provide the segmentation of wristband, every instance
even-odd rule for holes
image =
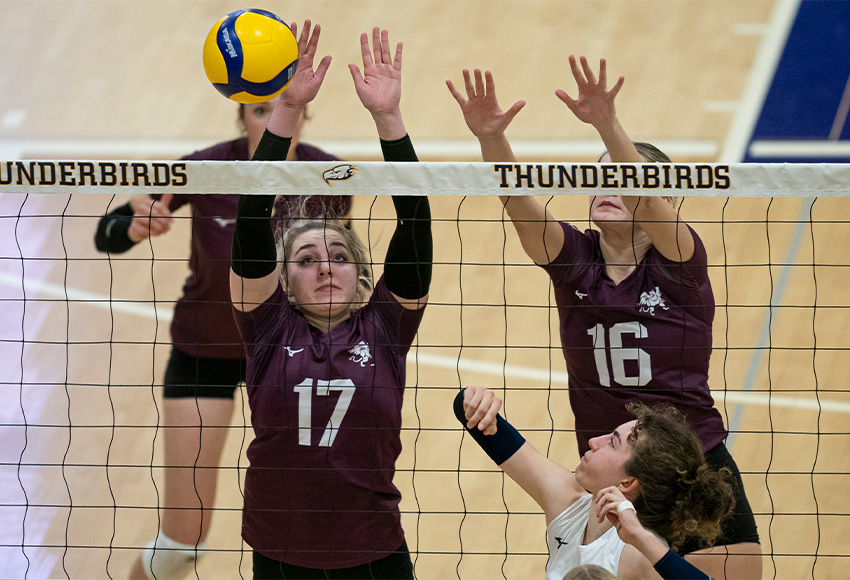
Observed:
[[[636,513],[636,510],[632,502],[628,500],[624,500],[617,505],[616,509],[617,515],[621,514],[624,510],[631,510]]]
[[[463,406],[464,390],[460,390],[454,401],[454,409],[456,417],[460,423],[464,425],[467,431],[485,452],[497,465],[501,465],[516,453],[525,442],[525,438],[505,419],[501,415],[497,415],[497,432],[493,435],[486,435],[478,429],[466,427],[467,420],[465,416]]]

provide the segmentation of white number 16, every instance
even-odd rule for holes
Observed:
[[[615,382],[622,386],[643,386],[650,382],[652,378],[650,355],[641,348],[622,348],[622,335],[629,334],[641,339],[648,338],[648,332],[646,327],[637,321],[616,323],[608,332],[609,338],[608,342],[610,348],[606,348],[605,330],[602,324],[597,324],[592,328],[588,329],[587,333],[593,338],[594,356],[600,384],[606,387],[610,387],[611,383],[608,370],[607,358],[610,357]],[[636,360],[638,364],[638,376],[626,376],[625,365],[626,360]]]

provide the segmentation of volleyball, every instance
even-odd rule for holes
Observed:
[[[287,24],[273,13],[259,9],[244,9],[230,12],[213,26],[206,38],[203,49],[203,63],[207,78],[222,95],[240,103],[257,103],[271,100],[285,90],[296,71],[298,58],[298,48],[297,41]]]

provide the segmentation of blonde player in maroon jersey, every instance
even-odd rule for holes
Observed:
[[[562,349],[567,363],[570,395],[580,453],[587,452],[589,439],[607,433],[629,419],[625,404],[636,400],[648,405],[667,402],[681,411],[701,439],[708,464],[715,468],[728,467],[735,477],[736,510],[723,524],[723,534],[714,548],[700,550],[698,545],[685,545],[681,551],[696,565],[715,578],[755,578],[761,575],[761,551],[755,522],[737,467],[723,442],[727,434],[707,383],[715,302],[708,277],[706,251],[699,237],[679,216],[670,198],[606,195],[591,198],[590,217],[599,230],[580,231],[566,222],[559,222],[531,196],[501,197],[527,255],[547,271],[554,285],[560,320]],[[670,162],[665,155],[650,145],[631,142],[616,116],[614,101],[624,82],[623,76],[608,90],[605,60],[601,60],[598,80],[585,58],[569,57],[571,68],[579,90],[576,100],[561,89],[555,92],[579,120],[594,125],[608,150],[600,162]],[[485,162],[516,161],[504,131],[526,103],[520,100],[504,112],[498,105],[492,73],[464,70],[465,97],[447,80],[449,90],[461,108],[467,125],[479,141]]]
[[[392,481],[401,446],[400,431],[407,354],[423,315],[431,277],[432,248],[429,201],[423,196],[392,196],[398,219],[385,258],[384,272],[369,298],[360,279],[368,253],[355,233],[333,220],[293,220],[276,244],[270,223],[273,196],[242,196],[239,201],[233,248],[231,290],[235,316],[248,352],[247,385],[255,438],[247,452],[250,465],[246,474],[242,535],[253,549],[254,578],[413,578],[412,564],[401,525],[398,490]],[[413,161],[417,159],[400,114],[402,45],[391,52],[387,31],[373,29],[371,50],[366,33],[360,37],[363,69],[349,65],[358,96],[375,121],[385,161]],[[299,67],[288,89],[282,94],[253,159],[263,161],[285,160],[297,121],[304,107],[316,97],[331,60],[327,55],[313,68],[320,31],[307,20],[299,38]]]

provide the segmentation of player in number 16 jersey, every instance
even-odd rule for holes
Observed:
[[[549,273],[554,285],[560,319],[561,339],[569,376],[569,388],[580,454],[588,451],[590,439],[609,432],[628,419],[626,404],[635,401],[650,405],[662,402],[677,407],[701,439],[708,464],[714,468],[727,467],[734,476],[735,512],[722,523],[723,530],[716,546],[703,550],[699,543],[682,546],[690,561],[712,577],[729,579],[762,577],[761,550],[756,526],[737,466],[723,443],[727,434],[707,384],[715,303],[708,280],[706,250],[696,233],[681,219],[670,197],[598,195],[590,199],[590,218],[599,230],[582,233],[570,225],[556,221],[547,208],[529,196],[501,197],[527,255]],[[649,144],[631,142],[616,116],[614,100],[624,82],[623,76],[608,90],[605,60],[600,61],[598,80],[585,58],[568,57],[579,90],[576,100],[560,89],[555,93],[579,120],[594,126],[608,149],[599,162],[644,163],[670,163],[668,156]],[[503,112],[497,103],[492,73],[476,70],[473,77],[464,70],[466,98],[449,82],[449,90],[459,104],[470,129],[479,140],[485,162],[516,161],[504,131],[525,104],[521,100]]]

